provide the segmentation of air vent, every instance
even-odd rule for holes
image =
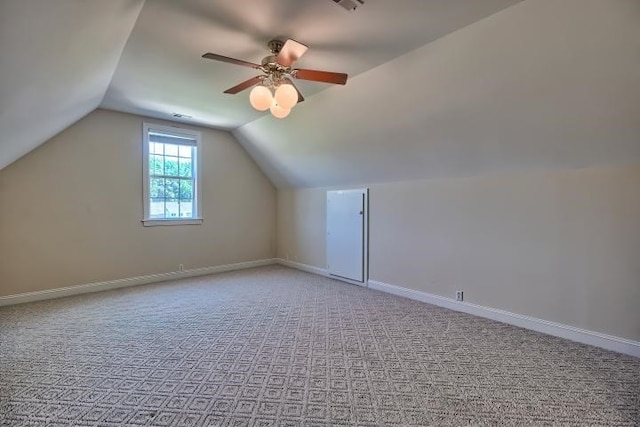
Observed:
[[[345,9],[349,11],[355,11],[358,6],[363,5],[364,5],[364,1],[362,0],[333,0],[334,2],[335,3],[339,5]]]

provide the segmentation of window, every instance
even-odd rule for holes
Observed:
[[[149,124],[144,123],[143,127],[144,139],[143,145],[144,195],[144,217],[143,222],[145,226],[162,225],[197,224],[202,223],[202,214],[200,205],[201,191],[199,159],[200,145],[200,133],[185,129]]]

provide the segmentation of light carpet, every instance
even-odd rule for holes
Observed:
[[[640,359],[619,354],[282,267],[272,266],[217,275],[0,308],[0,424],[12,426],[309,426],[348,425],[491,426],[497,425],[640,426]]]

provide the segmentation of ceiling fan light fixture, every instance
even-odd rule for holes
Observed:
[[[250,95],[250,102],[253,108],[259,111],[265,111],[271,107],[274,102],[274,100],[270,90],[265,86],[261,85],[257,85],[251,90]]]
[[[277,118],[282,119],[288,116],[292,109],[288,109],[281,106],[274,100],[273,104],[271,105],[270,110],[272,115]]]
[[[261,71],[264,75],[257,75],[224,91],[227,94],[236,94],[253,86],[249,97],[251,106],[259,111],[270,110],[274,117],[285,118],[290,114],[292,108],[305,99],[291,79],[295,79],[343,85],[345,85],[348,78],[347,74],[308,69],[293,68],[293,64],[308,50],[307,46],[292,39],[287,39],[285,43],[280,40],[272,40],[267,44],[272,54],[262,59],[261,64],[254,63],[213,53],[206,53],[201,56],[208,59],[242,66]],[[355,0],[362,4],[364,0]],[[344,0],[333,0],[337,2]]]
[[[294,107],[298,102],[298,93],[294,86],[288,83],[283,83],[276,89],[275,94],[275,102],[280,106],[286,109],[290,109]]]

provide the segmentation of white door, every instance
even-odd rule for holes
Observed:
[[[364,284],[365,280],[366,258],[366,238],[367,190],[363,189],[353,190],[327,191],[327,261],[329,274],[346,279]]]

